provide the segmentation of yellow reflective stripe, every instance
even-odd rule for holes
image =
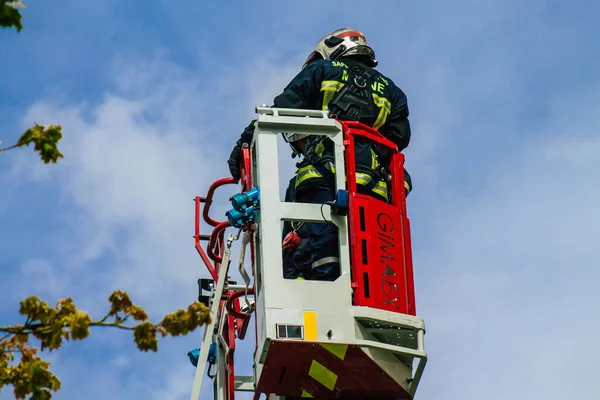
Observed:
[[[310,393],[303,389],[301,396],[303,398],[313,398],[315,397],[310,394]]]
[[[336,344],[322,343],[321,346],[330,352],[338,358],[343,361],[345,357],[348,347],[348,345],[342,344]]]
[[[325,149],[325,147],[323,141],[321,141],[316,145],[315,150],[315,154],[319,157],[321,157]]]
[[[324,92],[323,97],[322,110],[327,111],[329,102],[333,99],[336,92],[344,86],[344,83],[342,82],[332,80],[328,80],[322,82],[320,91]]]
[[[323,177],[321,173],[311,165],[310,165],[303,167],[298,170],[297,175],[295,187],[297,188],[300,184],[308,179],[317,178],[321,178]]]
[[[380,180],[376,184],[371,190],[373,192],[381,196],[386,199],[388,199],[388,193],[387,182]],[[369,174],[361,173],[356,172],[356,182],[358,185],[367,186],[371,182],[373,178]]]
[[[391,113],[391,105],[390,101],[385,98],[373,93],[374,104],[381,109],[376,120],[373,126],[373,128],[377,130],[384,125],[387,118],[387,115]]]
[[[385,109],[383,108],[381,108],[377,118],[374,124],[373,123],[373,128],[376,130],[378,130],[384,125],[387,118],[387,113]]]
[[[312,164],[299,169],[297,172],[296,182],[295,187],[297,188],[300,184],[309,179],[323,178],[323,176]],[[373,192],[387,199],[388,199],[388,183],[380,179],[371,190]],[[356,172],[356,181],[357,185],[367,186],[372,181],[373,177],[369,174],[360,172]],[[322,165],[334,174],[335,172],[334,162],[327,162]],[[405,182],[405,186],[409,192],[411,190],[406,181]],[[345,181],[347,181],[347,177],[345,177]]]
[[[336,91],[340,89],[340,88],[344,86],[344,83],[342,82],[337,81],[333,80],[324,80],[326,81],[322,81],[321,87],[321,91],[328,90],[332,90]]]
[[[365,186],[369,184],[371,182],[372,178],[370,175],[363,173],[356,172],[356,180],[357,184]]]
[[[405,180],[404,185],[404,186],[407,191],[407,195],[411,190],[411,188],[408,182],[406,181]]]
[[[379,181],[374,187],[372,190],[373,192],[378,194],[384,198],[388,200],[388,196],[387,183],[383,181]]]
[[[376,154],[371,147],[371,169],[376,170],[378,169],[380,165]]]
[[[384,108],[389,114],[391,111],[391,102],[387,99],[384,97],[380,96],[376,94],[373,94],[374,103],[375,103],[377,107],[382,108]]]
[[[323,111],[327,111],[328,109],[328,105],[332,100],[336,92],[337,91],[328,91],[330,90],[326,91],[325,92],[323,96],[322,109]]]
[[[309,376],[316,380],[318,382],[332,391],[335,387],[337,380],[338,376],[333,372],[315,360],[313,360],[309,371]]]
[[[374,153],[372,149],[371,150],[371,169],[375,169],[375,164],[376,162]]]

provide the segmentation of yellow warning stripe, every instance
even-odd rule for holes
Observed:
[[[332,344],[322,343],[321,346],[330,352],[338,358],[343,361],[345,357],[348,347],[348,345],[344,344]]]
[[[332,391],[335,387],[337,381],[338,375],[333,372],[315,360],[313,360],[309,372],[309,376],[316,380],[318,382]]]
[[[309,371],[309,376],[325,387],[332,391],[334,390],[338,379],[338,375],[317,361],[313,359]],[[342,344],[320,343],[322,347],[331,353],[336,357],[343,361],[344,360],[348,349],[348,345]],[[303,389],[302,396],[304,398],[314,398],[310,393]]]

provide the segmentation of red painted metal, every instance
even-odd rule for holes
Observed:
[[[203,198],[198,196],[195,197],[195,247],[210,273],[212,278],[216,281],[217,277],[217,272],[218,266],[213,266],[211,260],[219,264],[223,258],[218,255],[214,254],[214,249],[218,244],[218,240],[227,226],[220,224],[229,224],[227,221],[223,222],[216,221],[209,216],[209,211],[213,200],[214,192],[220,187],[229,184],[236,183],[236,180],[232,178],[222,178],[212,183],[208,190],[207,196]],[[200,219],[201,209],[201,203],[205,203],[202,213],[203,219],[211,226],[216,227],[211,234],[209,245],[205,251],[201,244],[201,238],[200,231],[201,223]]]
[[[315,398],[326,399],[352,399],[371,398],[396,400],[403,399],[411,399],[410,394],[372,360],[366,353],[356,346],[348,346],[344,359],[338,358],[319,344],[315,343],[298,341],[271,341],[257,388],[259,392],[300,398],[304,389]],[[314,360],[338,376],[333,389],[328,388],[309,375],[310,368]]]
[[[242,159],[241,168],[242,192],[249,191],[252,187],[252,168],[251,153],[249,148],[242,148]]]
[[[251,314],[243,312],[241,312],[241,303],[240,297],[246,295],[246,290],[242,290],[238,291],[229,291],[226,306],[227,312],[237,318],[236,325],[237,338],[241,340],[245,339],[246,332],[248,328]],[[254,287],[249,287],[247,293],[249,295],[254,295]]]
[[[224,233],[226,229],[232,225],[228,222],[230,221],[226,221],[218,224],[214,229],[211,235],[210,239],[209,244],[207,248],[208,257],[217,263],[221,264],[223,251],[221,251],[217,254],[214,249],[218,249],[224,245],[223,241],[224,237]]]
[[[227,392],[227,400],[234,400],[235,394],[235,377],[234,354],[236,346],[235,339],[236,341],[235,330],[235,317],[231,315],[228,315],[226,340],[229,347],[229,350],[226,356],[226,363],[227,367],[225,371],[227,382],[228,389]]]
[[[412,246],[410,230],[410,222],[408,218],[404,215],[403,217],[404,237],[406,272],[407,293],[408,307],[408,314],[415,316],[416,314],[416,301],[415,297],[414,274],[413,269],[412,250]]]
[[[250,314],[244,313],[241,312],[241,299],[238,298],[233,304],[235,312],[242,315],[248,315],[248,318],[236,318],[236,330],[237,338],[241,340],[245,338],[246,333],[249,326],[250,318]]]
[[[352,222],[351,244],[352,252],[352,274],[357,286],[354,292],[354,304],[358,306],[366,306],[405,314],[409,313],[410,307],[408,298],[409,290],[407,280],[403,241],[404,233],[401,216],[397,207],[368,197],[355,194],[351,194],[350,203],[352,210],[349,215],[357,214]]]
[[[301,242],[301,238],[300,237],[295,231],[290,231],[286,236],[283,241],[282,245],[282,249],[285,251],[290,250],[294,250],[299,246]]]
[[[398,151],[397,146],[370,127],[354,121],[339,121],[344,127],[344,142],[345,146],[347,185],[350,194],[349,203],[349,222],[353,295],[354,306],[366,306],[415,316],[414,286],[411,255],[409,222],[406,210],[406,196],[404,186],[404,156]],[[354,146],[356,139],[368,140],[375,143],[391,152],[390,170],[391,180],[389,190],[391,194],[391,202],[387,203],[371,197],[357,193]]]
[[[212,278],[216,281],[218,276],[214,267],[210,259],[202,246],[200,236],[200,207],[202,200],[199,196],[196,196],[195,201],[195,247],[197,251],[202,259],[210,274]]]
[[[239,306],[239,302],[234,303],[234,301],[239,299],[239,297],[243,296],[247,293],[248,294],[254,294],[254,288],[249,288],[247,292],[244,290],[235,291],[230,291],[226,305],[227,310],[229,313],[237,318],[244,320],[250,318],[250,314],[240,312],[234,308],[237,303]]]
[[[215,191],[220,187],[227,184],[234,184],[238,182],[233,178],[221,178],[216,181],[209,187],[207,195],[204,202],[207,203],[203,210],[203,217],[206,222],[212,226],[215,227],[221,223],[213,219],[209,216],[209,212],[213,197]]]

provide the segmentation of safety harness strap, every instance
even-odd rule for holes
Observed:
[[[380,112],[373,98],[370,88],[374,82],[375,76],[364,68],[358,64],[351,64],[349,68],[349,76],[347,82],[337,93],[333,99],[329,102],[328,107],[331,113],[336,115],[339,119],[359,121],[366,124],[372,126],[375,122]]]

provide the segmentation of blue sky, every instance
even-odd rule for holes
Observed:
[[[18,300],[34,293],[51,302],[68,295],[96,316],[104,311],[108,294],[116,288],[127,290],[157,318],[196,299],[195,279],[206,274],[193,248],[193,195],[204,194],[211,181],[228,174],[225,161],[235,140],[253,115],[254,107],[271,101],[298,71],[319,37],[341,25],[363,30],[376,51],[382,72],[393,79],[408,95],[414,137],[405,153],[416,190],[408,197],[413,239],[418,314],[427,321],[426,345],[430,358],[417,399],[598,399],[595,371],[600,369],[597,314],[600,246],[600,187],[596,173],[600,168],[600,138],[599,5],[591,1],[453,1],[301,2],[231,1],[224,5],[187,1],[101,2],[85,0],[63,4],[30,0],[24,12],[24,32],[0,31],[0,141],[10,145],[32,122],[63,124],[65,136],[61,148],[66,157],[56,166],[43,166],[31,149],[0,154],[0,294],[0,324],[18,323]],[[127,333],[95,330],[87,341],[69,344],[49,357],[64,386],[54,398],[138,399],[188,399],[194,371],[184,354],[199,342],[200,332],[191,337],[162,340],[158,354],[139,354]],[[242,372],[250,372],[249,346],[239,349],[238,364]],[[12,399],[12,393],[5,389],[0,399]]]

